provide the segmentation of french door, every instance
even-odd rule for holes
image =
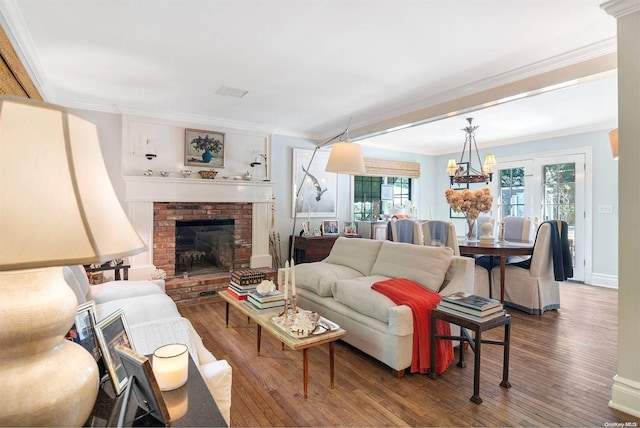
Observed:
[[[586,164],[584,154],[576,154],[534,159],[534,174],[538,191],[533,193],[534,206],[542,221],[553,220],[561,220],[567,222],[569,233],[569,242],[573,260],[574,274],[571,280],[580,281],[585,281],[585,252],[586,246],[585,223],[586,216],[585,199],[585,172]]]
[[[491,215],[499,221],[506,216],[529,216],[535,226],[531,238],[534,239],[537,225],[547,220],[562,220],[568,222],[570,246],[573,258],[574,275],[571,279],[577,281],[584,281],[586,268],[585,255],[590,244],[585,232],[586,214],[585,153],[563,155],[541,156],[528,159],[506,161],[499,164],[491,186],[492,194],[497,195],[496,210]]]

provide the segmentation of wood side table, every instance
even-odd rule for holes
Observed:
[[[105,265],[98,267],[94,268],[90,268],[88,264],[84,266],[87,273],[100,272],[114,270],[114,280],[121,280],[120,270],[123,270],[122,280],[128,280],[128,270],[131,266],[127,264],[121,264],[113,266],[109,265]]]
[[[468,342],[475,355],[474,362],[474,387],[473,394],[470,400],[477,404],[483,403],[479,395],[481,354],[481,343],[495,344],[503,346],[503,376],[500,386],[510,389],[511,385],[508,380],[509,361],[510,339],[510,324],[511,318],[509,314],[482,322],[478,322],[464,317],[451,314],[437,309],[433,309],[431,317],[430,352],[430,373],[427,375],[432,379],[436,379],[436,343],[437,339],[446,340],[459,340],[459,358],[458,367],[465,367],[463,346],[464,342]],[[461,326],[461,336],[445,336],[436,334],[436,321],[437,319]],[[480,336],[483,332],[500,326],[504,326],[504,337],[503,341],[484,339]],[[467,329],[475,332],[473,339]]]

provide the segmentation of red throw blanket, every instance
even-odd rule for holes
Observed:
[[[413,311],[413,324],[414,328],[411,373],[422,372],[430,372],[430,346],[431,310],[435,308],[441,299],[440,295],[429,290],[417,283],[405,278],[395,278],[374,283],[371,288],[387,297],[398,305],[408,305]],[[450,364],[454,357],[452,342],[448,340],[436,340],[436,374],[442,374]],[[437,319],[436,331],[438,335],[450,335],[450,324]]]

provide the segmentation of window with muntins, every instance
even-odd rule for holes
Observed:
[[[354,207],[353,209],[355,221],[374,221],[386,216],[391,216],[391,212],[394,208],[406,207],[411,198],[411,179],[399,177],[386,177],[354,176]]]
[[[499,218],[503,218],[509,216],[516,216],[521,217],[525,216],[525,189],[524,168],[520,167],[516,168],[500,170],[500,191]]]

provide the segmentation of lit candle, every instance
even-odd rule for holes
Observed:
[[[291,263],[291,276],[292,292],[292,296],[296,295],[295,275],[295,267],[294,260],[292,260]]]
[[[285,271],[284,278],[284,294],[285,300],[288,296],[288,286],[289,268],[289,264],[288,260],[286,261],[285,262],[285,268],[284,266]]]
[[[152,369],[161,391],[166,391],[175,389],[185,384],[188,377],[188,350],[186,346],[182,344],[169,344],[156,349],[153,354]]]
[[[308,230],[310,230],[310,206],[308,209],[308,221],[307,219]]]

